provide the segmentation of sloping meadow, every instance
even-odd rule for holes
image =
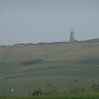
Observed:
[[[0,59],[0,84],[1,88],[0,90],[1,94],[6,94],[19,95],[24,94],[24,95],[34,91],[36,89],[41,89],[44,91],[48,91],[47,84],[49,83],[57,87],[57,90],[61,92],[64,92],[71,89],[78,87],[83,87],[87,89],[93,84],[95,84],[99,83],[99,57],[99,42],[78,42],[74,43],[48,44],[39,45],[25,46],[14,46],[0,47],[0,54],[1,52]],[[8,92],[8,91],[13,88],[14,90],[14,92],[12,93]],[[80,81],[79,82],[79,84],[77,84],[76,80]]]

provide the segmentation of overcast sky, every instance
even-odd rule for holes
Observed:
[[[19,43],[29,43],[48,42],[54,42],[69,41],[70,37],[70,32],[73,30],[75,34],[74,35],[76,40],[84,40],[96,38],[99,38],[99,0],[0,0],[0,45],[11,45]]]

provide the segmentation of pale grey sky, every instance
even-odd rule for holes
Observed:
[[[75,39],[80,40],[84,40],[96,38],[99,38],[99,0],[0,0],[0,45],[10,45],[20,43],[29,43],[48,42],[54,42],[69,41],[70,37],[70,33],[72,29],[73,30],[75,34]]]

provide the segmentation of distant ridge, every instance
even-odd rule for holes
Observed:
[[[22,43],[12,45],[14,46],[25,46],[38,45],[51,44],[57,44],[66,43],[70,43],[72,42],[70,41],[64,41],[62,42],[40,42],[35,44],[33,43]],[[94,38],[96,39],[92,39],[79,41],[75,40],[77,41],[76,42],[80,43],[78,42],[99,42],[99,38]],[[73,42],[72,43],[75,43],[75,41]]]
[[[54,42],[45,42],[33,43],[21,43],[10,45],[0,45],[1,47],[12,46],[27,46],[38,45],[51,44],[55,44],[68,43],[75,43],[79,42],[77,43],[82,42],[99,42],[99,38],[93,38],[95,39],[83,40],[79,41],[75,40],[71,42],[72,41],[66,41]]]

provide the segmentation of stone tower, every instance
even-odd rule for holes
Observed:
[[[75,41],[73,29],[70,34],[70,42],[74,42]]]

